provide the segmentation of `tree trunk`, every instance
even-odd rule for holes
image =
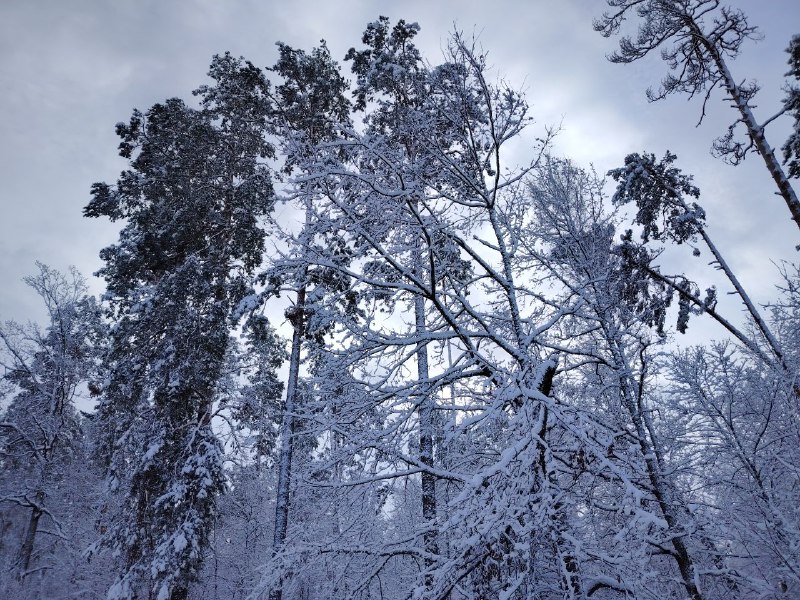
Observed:
[[[25,580],[32,558],[36,536],[40,519],[43,512],[40,507],[44,499],[44,492],[40,490],[35,493],[35,504],[32,508],[28,526],[26,532],[20,551],[20,569],[19,576],[21,580]]]
[[[646,415],[636,398],[636,394],[628,377],[631,372],[619,343],[605,326],[603,331],[609,341],[614,361],[621,372],[619,376],[620,389],[622,402],[630,417],[635,430],[641,453],[644,458],[648,479],[662,515],[667,524],[671,537],[670,541],[674,551],[671,553],[678,567],[683,585],[691,600],[703,600],[704,598],[696,583],[696,572],[693,559],[683,539],[689,529],[681,526],[681,512],[672,493],[672,487],[663,479],[663,459],[660,449],[651,437],[652,429],[647,427]]]
[[[555,530],[555,549],[560,561],[562,570],[562,582],[566,596],[572,600],[582,600],[586,598],[583,587],[579,564],[565,535],[569,528],[565,507],[561,501],[553,504],[553,526]],[[541,427],[539,433],[539,477],[554,489],[559,489],[555,468],[548,458],[545,442],[547,436],[548,418],[548,409],[542,405],[543,414]],[[545,370],[544,376],[538,387],[540,392],[547,397],[551,396],[554,377],[556,370],[554,365]]]
[[[275,521],[272,552],[274,558],[282,549],[286,539],[290,501],[290,483],[292,467],[294,423],[294,414],[297,403],[297,394],[301,349],[305,325],[305,306],[306,289],[304,284],[298,291],[296,305],[287,315],[294,328],[290,358],[290,363],[286,397],[280,434],[280,450],[278,468],[278,484],[276,496]],[[269,593],[269,600],[282,600],[282,581]]]
[[[419,461],[429,467],[433,466],[434,406],[435,401],[427,386],[429,371],[427,347],[424,340],[417,341],[416,353],[418,372],[418,382],[425,391],[418,408],[419,430]],[[432,474],[423,470],[421,477],[421,486],[422,490],[421,501],[422,514],[426,529],[423,536],[424,548],[426,554],[424,562],[426,571],[434,565],[432,556],[438,553],[437,537],[435,528],[436,518],[436,477]],[[416,333],[419,338],[426,330],[424,308],[424,299],[420,296],[416,296],[414,300],[415,322]],[[428,589],[433,585],[432,573],[425,573],[425,584]]]
[[[181,585],[172,590],[170,594],[170,600],[187,600],[188,596],[188,587]]]
[[[708,51],[724,81],[724,85],[741,116],[741,121],[745,126],[749,136],[763,160],[789,210],[796,224],[800,229],[800,203],[789,181],[764,134],[764,129],[756,120],[745,97],[743,97],[740,89],[729,70],[717,47],[712,43],[694,20],[689,18],[688,27]]]

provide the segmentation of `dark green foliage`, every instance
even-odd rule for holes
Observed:
[[[355,95],[357,110],[365,110],[367,101],[375,99],[381,92],[393,96],[406,104],[412,103],[415,97],[422,97],[424,80],[421,55],[411,41],[420,30],[418,23],[407,23],[402,19],[390,30],[390,23],[387,17],[381,16],[378,21],[368,24],[361,41],[368,47],[360,52],[351,47],[344,60],[352,61],[352,72],[357,75]]]
[[[699,189],[692,185],[692,177],[683,175],[678,168],[671,166],[677,157],[668,151],[662,160],[657,161],[653,154],[630,154],[625,159],[625,167],[611,170],[607,173],[619,184],[612,200],[617,205],[633,202],[638,210],[634,221],[643,227],[641,236],[645,243],[651,239],[662,241],[669,240],[679,244],[695,239],[699,228],[704,226],[705,212],[696,202],[689,205],[684,201],[683,196],[699,198]]]
[[[789,58],[790,71],[785,74],[796,81],[786,86],[787,95],[784,101],[784,106],[794,117],[793,133],[789,137],[783,147],[784,162],[788,165],[788,177],[800,178],[800,89],[796,82],[800,82],[800,35],[794,35],[787,50]]]
[[[277,431],[280,420],[280,407],[284,386],[283,382],[278,379],[277,371],[287,358],[283,340],[277,334],[265,317],[253,314],[248,320],[244,328],[245,348],[246,355],[241,358],[245,361],[245,370],[249,372],[248,383],[242,390],[241,398],[234,407],[233,414],[236,421],[251,432],[257,463],[264,457],[272,456],[276,445]]]
[[[350,114],[352,105],[345,95],[349,85],[341,74],[339,66],[332,58],[324,40],[309,53],[279,42],[279,60],[271,69],[284,79],[276,88],[276,112],[287,155],[284,171],[290,172],[298,162],[308,162],[310,149],[315,145],[336,139],[340,129],[351,127]],[[287,312],[287,317],[294,325],[301,323],[305,338],[322,346],[325,334],[330,332],[339,317],[352,318],[358,316],[358,299],[347,276],[335,267],[345,267],[353,258],[353,250],[341,236],[328,230],[327,225],[309,221],[301,236],[305,246],[298,251],[318,255],[328,255],[334,264],[329,267],[321,266],[307,267],[306,258],[300,256],[294,264],[277,264],[263,277],[271,279],[277,285],[284,285],[293,278],[296,288],[305,288],[306,299],[303,307],[296,307]],[[301,194],[308,216],[312,209],[318,189],[304,189]]]
[[[677,294],[678,300],[677,330],[685,334],[690,314],[700,313],[714,306],[716,300],[714,288],[710,288],[702,302],[698,285],[682,276],[664,276],[652,263],[659,252],[647,249],[648,242],[694,243],[704,228],[705,212],[696,202],[687,203],[684,197],[699,198],[699,189],[692,184],[692,177],[685,175],[673,165],[677,157],[668,151],[659,162],[652,153],[631,154],[626,157],[624,167],[610,170],[608,174],[619,184],[611,200],[618,206],[632,202],[638,209],[633,221],[642,227],[641,234],[642,244],[634,243],[632,230],[627,231],[614,251],[621,259],[621,299],[633,309],[648,326],[654,327],[663,336],[667,308],[671,305],[673,295]],[[698,255],[696,247],[693,254]]]
[[[310,54],[279,42],[279,61],[271,68],[283,78],[283,83],[275,88],[277,109],[282,124],[289,135],[305,137],[304,142],[315,144],[321,141],[333,139],[337,126],[347,126],[350,122],[351,103],[344,97],[349,84],[341,75],[338,65],[331,57],[325,41],[322,40],[319,47],[313,49]],[[286,171],[290,170],[298,158],[291,151],[287,157]]]
[[[655,328],[659,335],[665,335],[664,328],[667,310],[672,302],[672,292],[663,283],[653,280],[650,272],[652,268],[650,264],[654,258],[646,248],[632,241],[632,230],[627,230],[621,237],[621,243],[614,247],[612,252],[620,257],[619,275],[615,280],[620,301],[631,309],[647,326]]]
[[[249,294],[251,273],[261,262],[265,236],[257,221],[270,210],[274,200],[269,169],[264,160],[273,157],[272,147],[265,141],[271,109],[268,84],[262,72],[248,62],[226,55],[214,57],[209,73],[215,84],[199,87],[200,109],[190,108],[180,99],[168,99],[143,113],[135,110],[129,124],[117,125],[121,155],[131,161],[115,186],[95,183],[85,215],[126,221],[117,243],[100,252],[106,264],[100,271],[108,283],[107,297],[115,323],[109,365],[113,372],[98,413],[108,437],[100,449],[124,495],[121,514],[107,542],[126,555],[126,569],[112,591],[112,597],[131,598],[142,579],[149,579],[159,598],[182,593],[199,568],[215,515],[215,497],[223,488],[222,449],[211,427],[215,391],[225,361],[231,319],[239,303]]]

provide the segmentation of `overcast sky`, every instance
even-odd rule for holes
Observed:
[[[1,0],[0,9],[0,320],[41,318],[36,297],[20,280],[35,271],[35,259],[62,270],[73,264],[88,276],[100,267],[98,251],[115,240],[117,228],[106,221],[81,217],[93,181],[114,182],[124,163],[116,154],[115,122],[127,120],[134,106],[143,110],[168,97],[187,97],[204,79],[212,54],[230,51],[264,67],[276,61],[276,40],[307,49],[326,39],[334,57],[341,60],[349,47],[359,45],[364,25],[382,15],[418,22],[422,28],[417,43],[434,63],[454,26],[477,34],[497,75],[526,90],[537,124],[530,133],[541,133],[543,126],[563,123],[555,152],[602,172],[622,164],[627,153],[646,150],[661,155],[667,148],[678,155],[680,168],[695,175],[711,234],[759,301],[770,300],[776,271],[771,261],[795,258],[800,237],[759,158],[753,155],[745,165],[733,169],[708,155],[711,142],[736,117],[718,95],[703,126],[695,128],[701,105],[681,97],[650,105],[643,94],[648,85],[657,85],[666,68],[657,58],[631,65],[612,65],[604,58],[617,44],[592,31],[592,18],[600,16],[606,3],[599,0],[456,1],[298,0],[293,1],[153,0],[128,1],[90,0]],[[763,32],[764,40],[748,44],[731,67],[735,78],[755,77],[764,89],[758,97],[757,117],[766,118],[779,107],[787,56],[784,51],[792,34],[800,32],[800,4],[795,0],[742,0],[735,2]],[[768,131],[768,139],[779,149],[791,125],[787,118]],[[708,260],[689,257],[678,267],[708,280],[699,270]],[[93,292],[102,292],[102,282],[90,277]]]

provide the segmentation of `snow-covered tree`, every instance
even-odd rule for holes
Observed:
[[[588,587],[609,587],[644,597],[676,593],[672,581],[680,581],[686,596],[697,599],[713,597],[716,588],[729,592],[735,586],[714,546],[714,533],[693,516],[685,466],[669,452],[677,447],[669,442],[678,431],[652,380],[659,374],[654,356],[664,337],[664,314],[674,291],[646,271],[631,268],[628,234],[619,245],[615,243],[616,217],[604,213],[602,183],[568,163],[551,159],[530,185],[537,217],[535,238],[544,245],[533,252],[555,286],[564,290],[560,304],[574,304],[576,309],[562,324],[557,342],[565,356],[562,399],[585,414],[592,440],[607,447],[601,463],[597,452],[585,443],[579,447],[574,493],[590,523],[602,524],[599,531],[582,539],[582,551],[586,553]],[[666,235],[652,219],[643,216],[648,210],[661,214],[657,202],[665,200],[654,181],[647,206],[640,207],[639,218],[645,222],[643,237]],[[647,561],[654,567],[645,573],[636,568]],[[589,517],[598,509],[604,516]],[[666,230],[674,236],[681,231]]]
[[[747,349],[723,341],[706,346],[688,349],[669,357],[669,378],[663,397],[686,420],[681,437],[680,463],[694,465],[694,508],[697,522],[706,522],[706,533],[713,541],[721,573],[726,571],[735,581],[741,597],[759,596],[791,599],[800,589],[800,573],[797,568],[800,519],[796,499],[800,476],[797,467],[799,430],[796,408],[796,390],[780,370],[767,368]]]
[[[345,272],[366,300],[364,324],[343,323],[339,334],[348,344],[340,350],[330,348],[352,380],[352,397],[372,401],[372,429],[363,428],[364,420],[351,418],[338,423],[346,451],[368,464],[360,480],[339,483],[350,488],[388,486],[391,505],[394,487],[419,485],[421,520],[407,532],[392,529],[392,539],[351,541],[375,565],[363,589],[389,570],[418,570],[413,595],[421,597],[445,597],[452,594],[512,594],[547,589],[569,594],[582,593],[566,517],[550,522],[545,515],[562,510],[549,431],[575,426],[549,395],[555,366],[540,339],[562,314],[556,307],[541,305],[535,282],[526,275],[527,258],[520,250],[520,241],[530,218],[521,183],[532,169],[505,170],[505,144],[518,136],[529,120],[525,101],[513,89],[488,83],[483,57],[456,35],[444,65],[426,66],[410,44],[417,27],[401,22],[392,30],[385,19],[369,25],[364,39],[369,49],[352,55],[366,86],[358,100],[366,110],[364,131],[344,130],[340,140],[318,145],[306,164],[317,188],[324,191],[316,208],[316,219],[343,233],[358,258],[351,266],[338,264],[319,248],[308,250],[319,264]],[[426,404],[443,418],[428,424],[443,448],[464,439],[463,454],[454,454],[449,469],[425,456]],[[529,540],[546,523],[547,550],[537,559],[538,548]],[[423,475],[434,483],[449,482],[450,488],[425,492]],[[544,567],[549,576],[536,581],[534,563]],[[439,510],[438,499],[448,497],[448,505]],[[347,556],[348,544],[334,550]]]
[[[790,71],[785,74],[795,80],[786,86],[787,95],[784,101],[785,110],[794,116],[793,132],[783,146],[784,159],[788,167],[789,177],[800,178],[800,88],[796,82],[800,82],[800,35],[795,35],[792,39],[788,48]]]
[[[282,259],[277,259],[265,276],[280,290],[294,292],[295,302],[286,314],[293,328],[286,395],[282,411],[277,463],[278,475],[272,555],[277,558],[284,548],[289,525],[294,456],[298,414],[302,412],[300,375],[303,349],[309,342],[316,347],[330,327],[329,316],[320,310],[320,300],[330,292],[347,293],[347,283],[329,269],[311,267],[304,253],[306,244],[316,241],[312,208],[317,192],[310,186],[303,186],[296,198],[306,219],[296,240],[291,240],[289,254]],[[283,80],[275,89],[276,126],[285,154],[284,172],[302,171],[304,162],[308,160],[306,152],[316,144],[332,139],[338,126],[348,124],[350,104],[345,96],[346,83],[324,42],[310,53],[279,43],[280,58],[273,69]],[[270,600],[281,600],[283,584],[279,579],[270,591]]]
[[[131,161],[115,186],[96,183],[84,214],[124,222],[119,242],[101,251],[106,264],[100,272],[107,280],[109,315],[114,321],[108,365],[112,375],[104,390],[98,416],[107,439],[99,447],[110,468],[110,483],[121,499],[103,542],[122,554],[124,561],[120,576],[109,592],[109,598],[134,598],[145,587],[161,600],[185,598],[201,564],[216,514],[216,497],[224,488],[222,447],[212,426],[215,390],[225,361],[232,318],[240,302],[249,295],[250,277],[262,258],[265,237],[258,220],[272,208],[273,192],[267,160],[274,154],[266,139],[270,106],[264,73],[250,63],[227,54],[214,57],[209,73],[214,82],[195,91],[201,106],[194,109],[175,97],[142,112],[135,111],[129,123],[119,123],[120,154]]]
[[[10,583],[15,577],[21,581],[20,597],[33,595],[37,585],[25,578],[35,579],[48,590],[54,581],[43,582],[50,570],[63,575],[63,565],[81,552],[67,534],[75,531],[74,524],[69,522],[70,506],[60,504],[73,494],[82,474],[86,453],[82,420],[76,403],[80,398],[87,399],[91,390],[97,390],[104,333],[100,310],[93,297],[89,296],[85,281],[75,269],[65,274],[39,263],[39,273],[25,279],[44,302],[49,322],[44,329],[33,323],[23,325],[9,321],[0,328],[0,360],[5,372],[2,379],[13,384],[11,400],[0,412],[0,507],[4,523],[14,524],[13,531],[2,531],[0,587],[4,594],[16,595]]]
[[[761,156],[794,221],[800,228],[800,202],[765,135],[765,127],[792,106],[790,101],[773,116],[759,122],[753,114],[753,100],[759,88],[755,82],[739,82],[731,73],[727,63],[738,55],[744,41],[758,37],[758,29],[750,24],[741,10],[726,6],[718,0],[607,0],[610,10],[594,22],[594,28],[607,38],[619,33],[626,19],[637,19],[639,24],[636,36],[621,36],[619,50],[608,56],[612,62],[629,63],[640,59],[658,49],[670,69],[657,91],[647,90],[649,100],[657,100],[676,93],[686,93],[691,97],[698,95],[703,97],[701,120],[705,114],[707,102],[715,89],[721,88],[739,116],[726,134],[714,142],[713,152],[736,165],[753,149]],[[741,124],[745,129],[746,141],[736,141],[736,129]]]
[[[421,194],[429,183],[424,173],[432,166],[418,148],[425,142],[420,138],[425,135],[424,105],[431,88],[428,71],[413,40],[419,29],[419,25],[401,20],[390,30],[389,20],[383,17],[367,26],[362,39],[367,48],[359,51],[351,48],[346,58],[352,61],[352,70],[357,77],[356,90],[357,107],[366,111],[368,102],[372,105],[366,115],[367,131],[382,135],[385,141],[403,147],[405,152],[393,154],[397,164],[393,165],[397,172],[408,170]],[[423,391],[417,402],[418,441],[419,461],[429,467],[434,467],[434,409],[436,401],[433,391]],[[419,340],[415,349],[417,377],[421,383],[430,378],[428,347],[424,340],[426,334],[425,297],[416,293],[413,297],[414,327]],[[421,473],[421,513],[424,520],[431,523],[436,519],[436,476],[424,468]],[[433,565],[432,556],[438,553],[436,528],[430,527],[423,535],[426,571]],[[421,252],[425,241],[412,227],[399,233],[407,237],[410,244]],[[419,214],[422,196],[415,196],[412,191],[404,200],[411,213]],[[424,278],[422,253],[414,253],[411,269],[418,278]],[[428,576],[427,587],[432,583]]]

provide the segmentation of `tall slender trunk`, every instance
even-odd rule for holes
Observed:
[[[447,433],[445,428],[450,426],[443,415],[454,414],[450,411],[454,411],[457,404],[456,384],[452,380],[449,386],[449,411],[439,412],[434,415],[436,460],[437,466],[442,469],[447,470],[452,467],[452,461],[450,448],[446,440]],[[451,500],[451,490],[452,482],[443,479],[439,484],[437,510],[441,513],[447,510]],[[455,532],[446,529],[439,534],[439,550],[445,558],[450,558],[453,554],[452,544]],[[452,348],[451,342],[447,341],[448,368],[452,369],[453,365]],[[447,519],[447,514],[440,514],[440,518]]]
[[[744,304],[747,310],[768,344],[772,353],[779,362],[784,370],[788,370],[780,344],[763,318],[741,283],[720,252],[702,224],[697,223],[697,230],[709,250],[712,254],[719,270],[723,271]],[[682,209],[688,214],[690,210],[680,191],[670,186],[670,189],[674,194]]]
[[[433,466],[434,408],[435,399],[426,384],[429,378],[428,351],[424,340],[418,339],[416,350],[418,373],[418,380],[425,391],[418,408],[419,432],[419,461],[427,466]],[[433,556],[439,552],[435,527],[436,517],[436,477],[432,474],[423,470],[421,477],[421,486],[422,490],[421,499],[422,514],[425,524],[425,531],[423,537],[426,556],[424,562],[427,571],[434,565]],[[420,296],[415,296],[414,301],[415,323],[416,334],[419,338],[426,331],[424,307],[424,299]],[[426,587],[430,588],[433,582],[432,573],[426,573],[425,580]]]
[[[290,505],[290,481],[292,469],[294,422],[294,414],[296,410],[301,348],[305,326],[305,308],[306,288],[304,284],[298,291],[296,306],[287,315],[294,328],[290,358],[289,374],[280,435],[280,450],[278,468],[278,484],[276,497],[275,520],[272,553],[273,558],[282,550],[286,538]],[[282,581],[269,593],[269,600],[282,600]],[[305,269],[301,279],[305,280]]]
[[[555,531],[555,549],[561,564],[564,592],[570,600],[582,600],[586,598],[578,561],[568,540],[566,534],[569,528],[564,502],[556,501],[553,506],[552,525]],[[539,433],[539,475],[542,479],[542,485],[550,485],[555,491],[559,489],[555,467],[551,457],[547,451],[548,409],[544,405],[540,408],[543,412],[542,421]],[[546,396],[551,396],[556,367],[552,366],[546,370],[539,386],[539,391]]]
[[[701,29],[696,21],[689,16],[687,23],[688,28],[708,52],[724,81],[724,85],[741,117],[741,121],[746,128],[749,136],[766,166],[788,208],[795,223],[800,229],[800,203],[788,179],[764,134],[764,127],[757,122],[751,110],[747,99],[742,93],[717,47],[712,43]]]
[[[622,402],[631,419],[645,464],[648,478],[654,496],[670,533],[670,541],[673,548],[672,555],[678,567],[684,588],[691,600],[705,600],[697,584],[697,575],[694,561],[684,539],[687,533],[681,524],[682,518],[681,512],[672,492],[672,487],[663,479],[663,459],[660,449],[651,437],[652,429],[647,427],[645,411],[637,400],[637,395],[629,378],[632,372],[617,339],[604,325],[603,330],[608,340],[614,361],[619,371],[619,381]]]
[[[44,492],[40,490],[35,493],[35,504],[31,509],[30,519],[20,551],[20,569],[19,576],[21,580],[25,579],[32,559],[36,535],[37,535],[40,518],[43,513],[41,506],[44,500]]]
[[[417,388],[423,392],[417,408],[419,447],[419,460],[424,466],[432,467],[434,463],[434,454],[433,449],[435,430],[434,414],[435,398],[429,386],[429,365],[427,345],[424,336],[427,330],[425,318],[425,298],[417,293],[413,300],[415,322],[417,373]],[[426,589],[433,587],[433,575],[431,571],[435,562],[433,557],[438,553],[438,542],[436,528],[437,505],[436,498],[436,476],[424,470],[421,474],[421,507],[424,524],[423,542],[425,555],[424,560],[425,572],[424,581]],[[418,281],[424,280],[424,269],[423,265],[424,241],[418,236],[416,243],[413,270]],[[410,201],[410,209],[422,225],[417,199]],[[433,288],[436,275],[431,262],[429,276]]]

